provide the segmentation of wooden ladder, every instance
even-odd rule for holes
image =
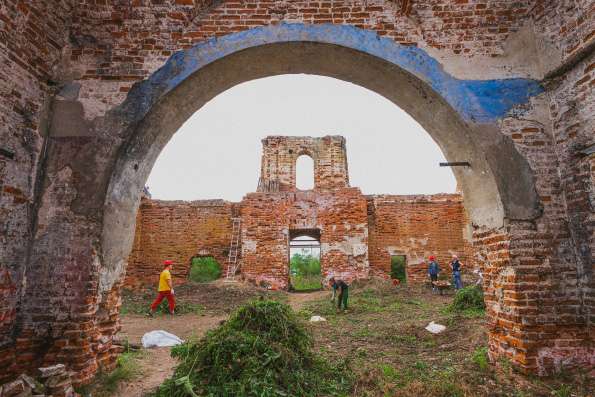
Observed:
[[[235,281],[235,275],[238,269],[239,265],[238,260],[240,246],[239,245],[241,229],[241,218],[232,218],[232,233],[230,247],[228,257],[228,263],[227,270],[226,281]]]

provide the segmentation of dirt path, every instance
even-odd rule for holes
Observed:
[[[205,334],[208,330],[216,327],[221,321],[227,319],[226,315],[212,316],[188,315],[179,316],[157,316],[152,318],[136,315],[127,315],[122,318],[122,327],[121,338],[128,339],[131,343],[140,345],[142,336],[147,332],[154,330],[164,330],[174,334],[183,339],[198,338]],[[118,391],[113,395],[119,397],[141,397],[157,387],[172,374],[177,363],[175,359],[170,356],[170,348],[144,349],[145,353],[138,360],[140,376],[119,386]]]
[[[147,332],[154,330],[164,330],[174,334],[183,339],[198,338],[204,335],[207,331],[216,327],[229,316],[225,315],[200,315],[188,314],[174,317],[165,315],[152,318],[139,315],[127,315],[122,317],[122,330],[120,334],[122,339],[128,339],[130,343],[140,345],[142,336]],[[119,397],[142,397],[157,387],[172,374],[177,362],[170,355],[170,348],[144,349],[145,353],[138,360],[139,367],[141,375],[125,384],[121,384],[114,396]],[[288,295],[288,304],[295,310],[300,310],[307,302],[321,298],[329,294],[325,290],[309,293],[293,293]]]
[[[302,309],[306,303],[315,300],[323,298],[326,296],[330,297],[330,293],[327,291],[314,291],[316,292],[300,293],[294,293],[288,294],[288,303],[295,311]]]

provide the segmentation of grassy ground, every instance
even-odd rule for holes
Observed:
[[[383,396],[531,396],[578,397],[595,395],[594,387],[584,374],[564,374],[547,379],[524,376],[515,372],[509,362],[503,360],[494,365],[488,361],[484,311],[475,309],[457,311],[449,310],[454,294],[442,296],[433,294],[429,290],[411,286],[394,287],[388,283],[374,282],[351,286],[348,313],[338,313],[328,298],[313,300],[302,305],[299,315],[305,322],[313,315],[323,315],[328,321],[320,323],[307,323],[314,337],[314,350],[334,362],[345,361],[353,383],[353,389],[349,395],[361,397]],[[207,284],[189,284],[175,288],[179,305],[200,305],[204,314],[228,314],[242,303],[264,294],[268,299],[287,300],[287,293],[268,293],[248,286],[211,283]],[[123,300],[123,311],[143,312],[153,297],[153,290],[143,293],[128,293]],[[448,327],[442,334],[434,335],[424,329],[431,320]],[[301,298],[308,298],[309,294],[295,294]],[[185,321],[183,313],[178,321]]]
[[[295,276],[291,276],[291,285],[295,291],[310,291],[317,290],[322,288],[321,275],[317,274],[318,275]]]
[[[176,309],[176,315],[182,315],[191,313],[200,314],[228,314],[247,301],[261,296],[282,301],[286,300],[285,292],[265,291],[240,284],[226,284],[221,280],[209,283],[195,282],[188,282],[182,285],[175,285]],[[143,314],[147,313],[151,304],[158,294],[153,286],[140,291],[123,290],[121,311],[121,315],[134,314]],[[165,299],[155,314],[168,314],[167,302]]]
[[[387,285],[378,284],[359,288],[351,288],[350,308],[348,313],[338,313],[328,300],[311,302],[301,313],[304,318],[317,314],[323,316],[329,321],[312,326],[317,348],[324,355],[344,358],[354,372],[356,381],[352,395],[357,396],[569,396],[588,396],[593,390],[587,391],[588,380],[581,376],[540,379],[523,376],[514,372],[509,363],[503,361],[496,366],[490,364],[487,355],[487,340],[484,323],[484,313],[480,310],[467,310],[460,312],[448,310],[453,296],[432,295],[429,291],[412,288],[391,288]],[[448,327],[442,334],[434,335],[424,329],[431,320]]]

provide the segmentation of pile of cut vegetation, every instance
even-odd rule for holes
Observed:
[[[233,313],[229,320],[197,342],[187,342],[172,349],[172,355],[180,360],[173,377],[165,381],[157,391],[157,396],[263,396],[323,396],[344,395],[348,393],[352,384],[351,372],[341,365],[330,362],[312,352],[312,337],[289,306],[275,301],[262,300],[250,302]]]

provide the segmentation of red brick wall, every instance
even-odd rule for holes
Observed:
[[[540,49],[544,51],[542,55],[545,58],[549,56],[551,59],[544,59],[544,62],[554,68],[559,66],[595,43],[595,3],[591,0],[560,0],[556,1],[544,0],[536,0],[530,12],[535,25],[535,31],[543,42]],[[554,49],[556,53],[546,53],[547,47]]]
[[[323,276],[328,277],[334,275],[349,280],[367,277],[369,269],[368,260],[368,233],[366,199],[357,188],[343,188],[331,192],[317,191],[310,191],[264,194],[266,193],[252,193],[247,195],[242,202],[242,256],[241,269],[243,277],[250,281],[276,288],[286,288],[288,283],[289,257],[288,239],[290,230],[320,229],[321,249],[321,264]]]
[[[390,274],[391,255],[405,255],[407,262],[407,282],[412,283],[426,282],[428,257],[435,255],[444,274],[448,273],[448,265],[453,254],[457,254],[467,269],[473,269],[472,258],[468,256],[471,242],[465,239],[466,220],[461,196],[457,194],[407,196],[381,195],[368,196],[369,228],[369,254],[371,270],[381,274]]]
[[[67,41],[70,16],[74,1],[64,0],[0,1],[0,147],[13,153],[13,158],[0,154],[0,369],[0,385],[9,375],[8,368],[15,363],[7,364],[6,359],[13,356],[14,339],[11,335],[14,324],[17,300],[21,293],[21,285],[29,244],[35,185],[42,148],[46,132],[50,97],[55,94],[55,67],[61,61],[62,51]]]
[[[302,155],[307,155],[312,158],[314,165],[314,189],[332,189],[348,187],[349,182],[345,139],[341,136],[326,136],[321,138],[303,137],[269,136],[262,140],[263,148],[262,153],[260,181],[266,186],[271,186],[271,183],[277,183],[279,188],[273,190],[282,191],[296,190],[296,160]],[[259,187],[259,191],[267,191]]]
[[[144,284],[155,284],[159,274],[162,269],[163,260],[168,259],[175,261],[172,273],[177,282],[187,279],[191,259],[195,256],[213,256],[219,263],[225,272],[227,263],[227,255],[230,245],[232,229],[232,203],[221,200],[204,200],[187,202],[177,201],[164,201],[143,199],[138,213],[134,245],[129,260],[126,277],[124,283],[126,287],[134,287]]]
[[[189,2],[164,1],[157,3],[134,2],[129,4],[83,0],[77,8],[72,31],[74,40],[70,53],[70,61],[83,85],[79,99],[86,103],[89,116],[102,114],[113,105],[122,102],[133,83],[144,78],[161,66],[176,51],[208,39],[257,27],[282,22],[347,24],[374,31],[400,43],[443,50],[451,54],[480,55],[494,56],[502,53],[502,46],[508,36],[516,31],[525,23],[530,0],[432,0],[400,1],[374,0],[363,2],[348,0],[325,2],[310,0],[283,2],[270,0],[228,1],[198,0]]]
[[[591,46],[593,38],[593,4],[589,0],[539,1],[497,0],[342,1],[332,2],[304,1],[185,1],[135,2],[59,1],[4,1],[0,6],[0,142],[15,152],[16,161],[0,157],[0,269],[7,269],[18,291],[6,307],[9,313],[14,309],[27,254],[36,179],[46,116],[54,78],[82,84],[78,97],[89,120],[120,104],[132,84],[159,68],[174,51],[214,37],[280,21],[292,22],[349,24],[375,31],[398,42],[468,56],[469,68],[475,68],[474,55],[496,57],[502,53],[506,39],[532,17],[538,36],[548,38],[549,45],[561,51],[560,61],[552,63],[563,66],[546,85],[547,104],[531,103],[527,109],[516,109],[512,118],[502,121],[502,133],[512,138],[533,169],[545,215],[531,223],[509,220],[501,230],[475,230],[476,242],[492,259],[486,284],[490,315],[490,348],[493,355],[507,354],[526,369],[546,373],[569,362],[581,362],[591,356],[593,341],[585,337],[591,330],[594,297],[592,260],[593,236],[593,159],[580,154],[579,148],[592,143],[593,119],[592,90],[593,56],[573,59]],[[88,380],[96,370],[91,363],[104,344],[97,318],[98,290],[96,220],[79,209],[70,212],[70,201],[81,200],[71,182],[82,175],[69,175],[71,168],[65,166],[48,173],[53,177],[47,196],[36,204],[49,206],[46,212],[63,222],[53,229],[43,229],[38,235],[50,237],[40,244],[72,241],[68,254],[47,250],[41,256],[49,266],[28,266],[28,279],[33,288],[23,314],[31,320],[19,335],[18,366],[29,367],[49,339],[56,347],[68,342],[64,355],[48,354],[39,360],[68,359],[69,368],[80,372],[78,380]],[[67,296],[51,289],[51,281],[45,272],[49,269],[64,274],[70,286],[86,298]],[[63,146],[65,159],[85,146],[83,140],[71,139]],[[39,326],[48,332],[73,334],[70,340],[39,332]],[[1,340],[0,345],[9,347],[11,340]],[[60,313],[69,313],[69,320],[61,319]],[[13,320],[8,315],[0,329]]]

